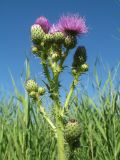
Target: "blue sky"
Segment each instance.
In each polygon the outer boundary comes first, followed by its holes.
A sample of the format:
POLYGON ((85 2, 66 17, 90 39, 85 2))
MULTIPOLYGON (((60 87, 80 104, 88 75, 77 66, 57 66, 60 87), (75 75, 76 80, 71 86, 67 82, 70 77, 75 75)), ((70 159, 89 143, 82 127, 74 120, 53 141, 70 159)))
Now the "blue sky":
MULTIPOLYGON (((79 41, 80 45, 85 45, 87 49, 88 55, 88 63, 90 67, 89 75, 91 76, 92 72, 92 68, 95 61, 96 57, 101 57, 104 63, 111 68, 120 61, 120 33, 117 31, 120 26, 120 4, 119 0, 18 0, 0 0, 0 37, 1 41, 0 46, 0 84, 4 89, 8 91, 8 92, 12 90, 12 85, 9 70, 11 71, 16 82, 19 88, 21 86, 20 77, 22 72, 24 68, 24 62, 27 54, 30 59, 32 75, 38 77, 42 71, 39 64, 39 60, 30 55, 30 50, 31 46, 30 35, 30 27, 34 22, 36 18, 42 15, 47 17, 51 23, 57 22, 58 18, 62 15, 66 13, 78 13, 86 18, 86 22, 89 28, 89 32, 86 36, 82 37, 79 41)), ((73 53, 71 53, 66 63, 70 66, 70 61, 72 64, 72 59, 73 53)), ((65 82, 70 82, 69 75, 65 73, 64 78, 66 78, 65 82)), ((103 76, 104 79, 104 73, 103 76)))

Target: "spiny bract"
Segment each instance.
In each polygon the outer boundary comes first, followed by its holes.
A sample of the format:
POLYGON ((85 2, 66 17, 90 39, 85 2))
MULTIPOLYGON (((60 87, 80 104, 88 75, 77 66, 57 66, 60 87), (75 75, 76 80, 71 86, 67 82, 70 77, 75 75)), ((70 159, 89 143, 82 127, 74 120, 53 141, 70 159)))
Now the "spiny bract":
POLYGON ((65 36, 64 35, 62 32, 56 32, 52 35, 54 35, 54 38, 55 42, 60 43, 64 43, 65 36))
POLYGON ((84 63, 86 64, 82 64, 80 68, 81 72, 85 72, 88 71, 88 67, 89 69, 88 64, 84 63))
POLYGON ((76 37, 72 36, 67 36, 65 39, 64 46, 69 49, 73 49, 76 45, 77 42, 76 37))
POLYGON ((45 34, 44 37, 44 43, 52 43, 54 40, 53 34, 45 34))
POLYGON ((76 121, 69 121, 66 125, 64 131, 65 138, 67 142, 71 142, 79 138, 80 137, 81 131, 80 124, 76 121))
POLYGON ((38 91, 38 87, 37 83, 33 80, 28 80, 25 85, 26 89, 29 93, 33 91, 36 92, 38 91))
POLYGON ((39 87, 38 90, 38 94, 40 95, 44 95, 45 91, 45 88, 41 87, 39 87))
POLYGON ((45 34, 45 33, 41 27, 39 25, 35 24, 31 27, 31 37, 33 42, 35 43, 39 43, 43 38, 45 34))

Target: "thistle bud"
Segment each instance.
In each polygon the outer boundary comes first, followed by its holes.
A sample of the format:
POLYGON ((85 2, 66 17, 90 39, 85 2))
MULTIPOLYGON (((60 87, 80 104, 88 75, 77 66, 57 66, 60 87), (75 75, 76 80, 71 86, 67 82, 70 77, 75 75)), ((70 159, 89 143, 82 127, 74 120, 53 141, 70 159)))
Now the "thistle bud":
POLYGON ((75 55, 74 53, 74 57, 73 60, 74 58, 74 63, 80 65, 81 65, 85 63, 87 59, 86 50, 84 46, 79 46, 76 50, 75 55))
POLYGON ((50 54, 52 55, 50 55, 53 61, 58 61, 59 60, 61 55, 60 54, 59 52, 55 51, 50 54))
POLYGON ((69 49, 72 49, 76 46, 77 42, 76 37, 72 36, 67 36, 65 39, 64 46, 69 49))
POLYGON ((77 74, 77 69, 73 68, 72 69, 72 74, 73 76, 77 74))
POLYGON ((57 43, 64 43, 65 36, 64 35, 62 32, 56 32, 52 35, 54 36, 54 41, 57 43))
POLYGON ((51 55, 52 59, 54 60, 58 58, 59 57, 58 54, 55 53, 51 55))
POLYGON ((54 73, 57 74, 55 73, 60 73, 62 70, 63 69, 59 66, 61 65, 58 65, 55 61, 54 64, 53 62, 51 66, 52 68, 54 73))
POLYGON ((80 68, 81 73, 82 72, 84 72, 88 71, 88 67, 89 69, 88 64, 82 64, 80 68))
POLYGON ((32 92, 29 93, 29 96, 34 99, 37 99, 38 95, 37 97, 37 92, 32 91, 32 92))
POLYGON ((44 95, 45 93, 45 88, 41 87, 39 87, 38 90, 38 94, 40 95, 44 95))
POLYGON ((45 34, 45 33, 41 27, 37 24, 34 24, 31 28, 31 38, 34 44, 35 42, 35 44, 40 42, 41 42, 41 41, 43 38, 45 34))
POLYGON ((32 52, 33 54, 37 54, 39 51, 37 47, 35 46, 32 47, 32 52))
POLYGON ((33 80, 28 80, 25 85, 25 87, 28 93, 33 92, 37 92, 38 91, 38 87, 37 83, 33 80))
POLYGON ((64 131, 65 140, 69 143, 71 143, 77 140, 78 139, 79 139, 81 133, 81 129, 79 123, 76 121, 69 121, 66 125, 64 131))
POLYGON ((53 34, 48 34, 50 33, 44 35, 44 40, 43 38, 44 42, 44 43, 48 44, 53 42, 54 39, 53 34))

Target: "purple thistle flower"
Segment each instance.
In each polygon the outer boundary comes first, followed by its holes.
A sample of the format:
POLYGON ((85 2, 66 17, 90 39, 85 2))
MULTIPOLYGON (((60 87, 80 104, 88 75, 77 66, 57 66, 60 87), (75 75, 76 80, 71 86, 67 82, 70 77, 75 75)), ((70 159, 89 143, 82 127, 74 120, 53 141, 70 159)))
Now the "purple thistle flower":
POLYGON ((47 19, 45 18, 47 17, 42 16, 38 18, 37 18, 35 22, 35 24, 39 24, 46 34, 47 33, 48 33, 49 30, 51 25, 47 19))
POLYGON ((72 35, 76 36, 82 34, 87 33, 88 29, 85 23, 85 19, 79 16, 80 15, 72 14, 74 15, 63 16, 61 17, 57 25, 58 30, 62 32, 66 35, 72 35))
POLYGON ((57 32, 60 32, 57 24, 53 24, 50 28, 49 33, 53 34, 57 32))

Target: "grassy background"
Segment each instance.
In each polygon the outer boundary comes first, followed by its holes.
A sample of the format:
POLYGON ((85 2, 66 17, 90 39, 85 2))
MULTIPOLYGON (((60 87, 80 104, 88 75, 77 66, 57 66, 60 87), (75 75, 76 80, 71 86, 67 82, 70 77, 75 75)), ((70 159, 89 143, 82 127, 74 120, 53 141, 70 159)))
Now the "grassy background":
MULTIPOLYGON (((96 86, 95 90, 96 98, 94 99, 89 96, 87 92, 81 93, 72 96, 70 106, 71 106, 70 111, 69 117, 77 119, 80 122, 81 126, 80 148, 75 150, 73 160, 120 160, 120 99, 119 84, 117 84, 117 88, 112 80, 113 76, 109 70, 108 77, 105 82, 102 86, 96 71, 95 78, 96 86)), ((18 91, 13 80, 13 82, 15 89, 15 95, 10 98, 2 97, 0 101, 0 160, 57 160, 56 141, 53 132, 49 126, 40 114, 39 109, 33 101, 25 94, 25 96, 18 91)), ((52 120, 52 114, 50 110, 48 110, 48 113, 52 120)), ((29 77, 29 68, 25 77, 29 77)))

